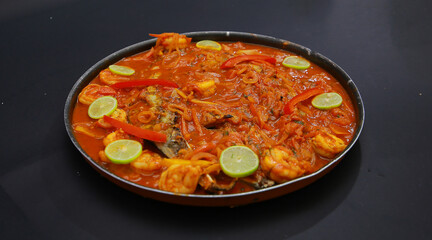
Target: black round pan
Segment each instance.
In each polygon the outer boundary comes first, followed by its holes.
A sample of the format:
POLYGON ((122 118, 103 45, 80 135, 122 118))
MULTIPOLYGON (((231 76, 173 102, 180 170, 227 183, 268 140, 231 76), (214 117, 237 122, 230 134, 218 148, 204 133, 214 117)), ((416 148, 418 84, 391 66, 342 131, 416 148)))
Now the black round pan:
POLYGON ((354 105, 356 113, 357 128, 353 139, 344 151, 338 155, 338 157, 315 173, 281 184, 276 185, 268 188, 242 193, 222 195, 211 195, 181 194, 168 192, 143 186, 133 183, 113 174, 102 167, 85 152, 75 138, 71 124, 71 118, 74 107, 77 101, 77 96, 86 85, 98 75, 100 71, 124 58, 150 49, 156 43, 156 39, 147 40, 127 47, 116 52, 99 61, 85 72, 73 86, 67 98, 64 111, 64 119, 67 132, 72 142, 91 166, 104 176, 119 186, 145 197, 176 204, 202 206, 235 206, 253 203, 270 199, 295 191, 312 183, 326 174, 338 164, 349 150, 350 150, 358 139, 364 124, 365 113, 362 99, 356 85, 345 71, 329 59, 322 55, 298 44, 272 37, 256 34, 239 32, 221 31, 210 31, 208 32, 194 32, 186 33, 187 37, 192 37, 192 41, 196 41, 208 39, 218 41, 224 41, 233 42, 238 41, 267 46, 292 52, 299 55, 313 62, 321 67, 331 74, 339 81, 348 93, 354 105))

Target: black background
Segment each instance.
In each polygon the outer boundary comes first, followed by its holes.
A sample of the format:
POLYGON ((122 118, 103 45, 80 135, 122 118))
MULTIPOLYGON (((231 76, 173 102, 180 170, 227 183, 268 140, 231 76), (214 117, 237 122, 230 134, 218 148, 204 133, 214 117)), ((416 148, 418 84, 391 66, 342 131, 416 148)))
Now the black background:
POLYGON ((51 0, 30 1, 2 0, 0 4, 0 134, 0 239, 297 239, 432 239, 432 156, 431 136, 432 68, 430 58, 432 51, 432 1, 348 1, 344 0, 250 1, 138 1, 51 0), (330 173, 315 183, 294 193, 261 203, 235 208, 211 208, 178 206, 143 198, 118 187, 102 177, 88 165, 71 143, 66 133, 63 121, 63 110, 66 97, 74 83, 88 68, 107 55, 131 44, 149 39, 148 33, 205 31, 206 30, 225 30, 258 33, 288 40, 305 46, 330 58, 347 71, 361 92, 366 107, 366 124, 359 141, 340 164, 330 173))

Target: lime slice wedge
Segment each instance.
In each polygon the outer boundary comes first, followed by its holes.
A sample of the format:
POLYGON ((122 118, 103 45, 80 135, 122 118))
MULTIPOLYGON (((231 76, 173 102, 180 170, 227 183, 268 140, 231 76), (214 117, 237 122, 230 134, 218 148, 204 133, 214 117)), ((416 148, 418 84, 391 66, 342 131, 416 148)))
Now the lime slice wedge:
POLYGON ((116 65, 110 65, 109 68, 110 71, 115 74, 126 76, 130 76, 134 74, 135 72, 135 70, 129 67, 116 65))
POLYGON ((217 51, 221 50, 221 45, 217 42, 210 40, 203 40, 198 42, 197 41, 196 46, 199 48, 204 49, 219 50, 217 51))
POLYGON ((109 96, 104 96, 97 99, 91 103, 88 109, 88 116, 94 119, 99 119, 103 117, 105 115, 109 115, 115 111, 117 107, 117 102, 116 98, 109 96))
POLYGON ((140 156, 142 152, 142 145, 138 141, 126 139, 120 139, 122 140, 117 140, 107 145, 105 149, 105 153, 109 160, 110 159, 112 163, 120 164, 127 164, 131 162, 140 156))
POLYGON ((222 169, 225 174, 229 176, 234 178, 245 177, 250 175, 256 171, 259 165, 259 161, 258 157, 250 148, 243 146, 232 146, 227 148, 221 153, 220 160, 220 164, 222 169))
POLYGON ((289 56, 285 58, 282 63, 283 66, 300 70, 302 70, 306 69, 310 67, 310 62, 300 57, 294 56, 289 56))
POLYGON ((314 98, 313 98, 312 102, 311 102, 314 107, 322 110, 326 110, 338 107, 342 104, 343 99, 342 98, 339 94, 334 92, 329 92, 331 93, 325 93, 318 95, 314 98))

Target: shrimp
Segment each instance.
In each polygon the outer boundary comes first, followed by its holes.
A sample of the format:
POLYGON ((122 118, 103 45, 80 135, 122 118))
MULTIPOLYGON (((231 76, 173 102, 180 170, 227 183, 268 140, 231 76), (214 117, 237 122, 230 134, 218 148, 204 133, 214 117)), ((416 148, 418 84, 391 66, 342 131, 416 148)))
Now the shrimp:
POLYGON ((161 34, 150 34, 150 36, 157 37, 158 39, 156 45, 157 46, 162 46, 164 47, 171 52, 173 50, 177 50, 182 48, 186 48, 189 44, 191 42, 192 38, 188 38, 184 35, 181 35, 177 33, 163 33, 161 34))
MULTIPOLYGON (((110 117, 125 123, 127 122, 127 116, 126 112, 122 109, 117 108, 110 116, 110 117)), ((97 121, 97 123, 98 125, 103 128, 111 128, 112 126, 112 125, 106 122, 105 122, 103 118, 102 118, 97 121)))
POLYGON ((343 140, 331 134, 324 132, 320 132, 322 133, 317 134, 311 141, 313 147, 316 153, 320 155, 328 158, 332 158, 337 154, 345 149, 347 145, 345 143, 343 140))
POLYGON ((103 144, 106 146, 113 142, 117 140, 124 139, 130 139, 130 136, 127 134, 121 129, 117 129, 117 130, 107 135, 103 140, 103 144))
POLYGON ((172 192, 189 194, 194 193, 196 188, 198 184, 199 179, 203 172, 202 168, 200 166, 192 165, 183 165, 175 164, 170 166, 167 170, 162 173, 159 182, 159 189, 172 192))
POLYGON ((263 153, 263 157, 261 159, 261 165, 262 169, 270 178, 278 183, 282 183, 299 177, 303 175, 307 171, 310 166, 310 162, 306 161, 302 161, 298 159, 292 151, 280 146, 278 146, 267 150, 263 153))
POLYGON ((116 91, 112 88, 108 86, 103 86, 96 84, 90 84, 84 88, 81 92, 78 97, 79 102, 86 105, 89 105, 94 101, 99 98, 103 96, 114 96, 116 95, 116 91))
POLYGON ((109 163, 111 162, 108 158, 105 153, 105 151, 101 150, 98 154, 101 161, 104 162, 109 163))
POLYGON ((131 79, 128 77, 119 75, 112 73, 109 69, 105 69, 100 72, 99 77, 102 83, 104 83, 110 85, 120 82, 123 82, 128 81, 131 79))
POLYGON ((160 155, 156 153, 154 153, 148 150, 144 150, 140 156, 137 159, 130 163, 132 167, 138 170, 146 172, 150 172, 152 171, 159 170, 162 166, 162 162, 161 164, 162 159, 160 155))

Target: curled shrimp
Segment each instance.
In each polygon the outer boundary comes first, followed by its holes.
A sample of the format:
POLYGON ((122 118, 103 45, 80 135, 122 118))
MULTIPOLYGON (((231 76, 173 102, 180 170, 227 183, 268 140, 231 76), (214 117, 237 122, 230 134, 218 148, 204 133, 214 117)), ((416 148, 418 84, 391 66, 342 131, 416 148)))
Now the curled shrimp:
POLYGON ((198 183, 199 179, 203 172, 201 166, 191 165, 183 165, 175 164, 170 166, 167 170, 162 173, 159 182, 159 188, 162 190, 178 193, 185 193, 187 194, 194 193, 198 183))
POLYGON ((164 33, 160 34, 150 34, 150 36, 157 37, 158 39, 156 43, 156 46, 161 46, 165 47, 168 51, 176 50, 187 47, 189 43, 190 43, 192 39, 191 38, 187 38, 185 35, 181 35, 177 33, 164 33))
POLYGON ((90 84, 84 88, 81 92, 78 97, 79 102, 86 105, 89 105, 94 101, 99 98, 103 96, 114 96, 116 95, 116 91, 112 88, 108 86, 102 86, 98 84, 90 84))
POLYGON ((318 134, 311 140, 313 148, 314 148, 315 152, 322 156, 329 158, 332 158, 337 154, 344 150, 347 146, 343 140, 329 133, 323 132, 321 132, 318 134))
POLYGON ((99 77, 102 83, 104 83, 110 85, 120 82, 122 82, 129 81, 130 79, 129 77, 118 75, 113 73, 108 69, 104 69, 106 70, 102 70, 99 74, 99 77))
POLYGON ((262 169, 270 178, 278 183, 282 183, 299 177, 303 175, 308 170, 310 166, 310 162, 306 161, 299 160, 292 151, 280 146, 278 146, 267 150, 263 153, 263 157, 261 159, 261 165, 262 169))
MULTIPOLYGON (((111 113, 110 117, 125 123, 127 122, 127 115, 125 110, 118 108, 112 113, 111 113)), ((100 127, 107 128, 111 128, 112 126, 112 125, 106 122, 104 122, 106 121, 102 118, 98 120, 97 123, 99 126, 100 127)))
MULTIPOLYGON (((127 122, 127 116, 126 112, 122 109, 117 108, 110 116, 110 117, 125 123, 127 122)), ((108 123, 102 118, 97 121, 97 123, 98 125, 103 128, 111 128, 112 126, 112 125, 108 123)))
POLYGON ((103 142, 104 145, 106 146, 113 142, 117 140, 124 139, 130 139, 130 136, 127 134, 121 129, 117 129, 117 130, 111 133, 104 137, 103 142))
POLYGON ((160 155, 147 150, 144 150, 140 156, 137 159, 130 163, 132 167, 140 171, 149 172, 153 171, 158 170, 162 167, 162 159, 160 155))
POLYGON ((105 153, 105 151, 101 150, 100 152, 99 150, 98 156, 99 154, 99 159, 103 162, 109 163, 110 162, 111 162, 108 158, 105 153))

